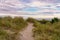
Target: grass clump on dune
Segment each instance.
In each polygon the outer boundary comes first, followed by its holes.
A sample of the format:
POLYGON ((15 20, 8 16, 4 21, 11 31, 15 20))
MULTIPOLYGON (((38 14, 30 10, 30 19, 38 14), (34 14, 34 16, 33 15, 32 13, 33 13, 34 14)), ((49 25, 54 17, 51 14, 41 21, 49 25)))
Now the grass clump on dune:
POLYGON ((7 17, 0 17, 0 30, 1 28, 0 33, 0 40, 18 40, 17 37, 17 36, 21 30, 27 26, 27 24, 26 20, 25 20, 21 17, 15 17, 13 18, 9 16, 7 17))
POLYGON ((33 30, 34 35, 33 33, 33 35, 35 39, 36 40, 60 40, 60 19, 55 18, 50 21, 46 20, 45 21, 41 20, 40 22, 38 19, 38 21, 34 23, 34 27, 35 27, 33 30))

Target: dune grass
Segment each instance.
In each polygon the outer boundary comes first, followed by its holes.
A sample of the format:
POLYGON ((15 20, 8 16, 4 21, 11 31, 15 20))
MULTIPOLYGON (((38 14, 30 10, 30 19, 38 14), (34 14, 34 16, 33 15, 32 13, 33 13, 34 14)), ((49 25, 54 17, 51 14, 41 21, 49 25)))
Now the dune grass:
POLYGON ((40 20, 34 22, 34 26, 35 28, 33 30, 33 34, 34 32, 33 36, 35 39, 36 40, 60 40, 60 19, 56 18, 55 18, 50 21, 46 20, 42 20, 38 21, 40 20))
POLYGON ((21 30, 27 26, 27 24, 26 20, 25 20, 21 17, 15 17, 13 18, 9 16, 7 17, 0 17, 0 40, 18 40, 17 37, 18 34, 21 30))

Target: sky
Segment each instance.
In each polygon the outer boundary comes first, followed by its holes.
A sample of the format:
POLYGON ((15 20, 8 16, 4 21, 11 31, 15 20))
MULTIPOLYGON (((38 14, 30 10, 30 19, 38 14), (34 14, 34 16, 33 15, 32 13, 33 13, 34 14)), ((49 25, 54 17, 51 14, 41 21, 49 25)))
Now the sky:
POLYGON ((0 0, 0 16, 8 16, 6 15, 10 16, 8 15, 13 16, 20 16, 27 17, 40 18, 52 18, 56 17, 60 18, 60 0, 0 0))
POLYGON ((21 12, 19 11, 26 12, 24 11, 29 12, 60 12, 60 0, 0 0, 0 11, 12 11, 21 12))

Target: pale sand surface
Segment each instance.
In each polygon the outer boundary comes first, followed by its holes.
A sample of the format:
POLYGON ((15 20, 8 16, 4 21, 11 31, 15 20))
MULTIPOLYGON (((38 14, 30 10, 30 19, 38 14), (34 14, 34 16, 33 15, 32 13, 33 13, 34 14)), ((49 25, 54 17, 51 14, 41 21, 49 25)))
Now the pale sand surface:
POLYGON ((34 28, 32 23, 28 23, 27 29, 26 27, 23 31, 19 32, 21 33, 20 39, 21 37, 21 40, 33 40, 35 39, 31 36, 33 35, 32 29, 34 28))

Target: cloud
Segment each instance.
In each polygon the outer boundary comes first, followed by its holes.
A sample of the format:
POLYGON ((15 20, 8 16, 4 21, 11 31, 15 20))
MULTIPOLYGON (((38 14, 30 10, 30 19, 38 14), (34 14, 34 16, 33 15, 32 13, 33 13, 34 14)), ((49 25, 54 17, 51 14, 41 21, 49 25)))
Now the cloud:
MULTIPOLYGON (((27 17, 31 16, 30 17, 38 18, 39 17, 39 18, 51 18, 57 15, 56 14, 58 14, 57 16, 60 14, 60 0, 0 0, 0 13, 1 11, 7 11, 10 12, 10 11, 14 11, 15 14, 16 12, 25 12, 21 14, 25 14, 27 17), (55 12, 56 14, 54 14, 55 12), (48 14, 48 16, 46 16, 48 14), (28 16, 27 15, 28 14, 28 16), (43 14, 41 15, 41 14, 43 14), (31 12, 32 12, 32 13, 31 12), (34 13, 33 13, 34 12, 34 13), (59 13, 59 14, 58 13, 59 13), (50 15, 51 14, 51 15, 50 15), (54 15, 53 14, 54 14, 54 15), (33 16, 34 15, 34 16, 33 16), (36 16, 37 15, 37 16, 36 16)), ((16 14, 17 15, 17 14, 20 15, 20 13, 18 14, 18 13, 16 14)), ((11 14, 12 14, 12 13, 11 14)))
POLYGON ((30 12, 34 11, 38 11, 42 12, 47 11, 45 12, 49 11, 51 11, 55 10, 53 11, 58 10, 56 11, 60 10, 60 3, 58 2, 59 0, 0 0, 0 12, 1 10, 4 11, 30 11, 30 12), (56 1, 56 3, 54 2, 56 1), (48 2, 49 2, 49 3, 48 4, 48 2))
POLYGON ((33 1, 30 3, 25 4, 32 7, 41 7, 42 6, 51 5, 51 4, 38 1, 33 1))
POLYGON ((41 1, 51 3, 60 3, 60 0, 38 0, 41 1))
POLYGON ((12 11, 17 11, 23 8, 24 7, 26 7, 18 0, 0 0, 0 10, 1 10, 5 11, 3 10, 12 11))

